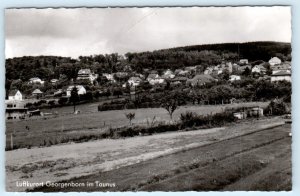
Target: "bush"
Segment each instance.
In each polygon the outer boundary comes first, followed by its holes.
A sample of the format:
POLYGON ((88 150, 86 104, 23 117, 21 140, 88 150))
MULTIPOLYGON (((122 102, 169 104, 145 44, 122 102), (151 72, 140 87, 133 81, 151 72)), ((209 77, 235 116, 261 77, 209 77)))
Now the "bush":
POLYGON ((281 100, 274 100, 276 101, 271 101, 267 108, 266 109, 266 113, 272 115, 281 115, 286 114, 287 110, 286 104, 281 100))

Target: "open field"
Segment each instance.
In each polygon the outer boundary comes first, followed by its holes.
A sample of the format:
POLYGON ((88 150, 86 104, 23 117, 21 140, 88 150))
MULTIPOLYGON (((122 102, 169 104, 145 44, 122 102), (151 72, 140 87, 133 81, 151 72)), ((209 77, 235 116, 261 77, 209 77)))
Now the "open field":
MULTIPOLYGON (((96 102, 91 104, 86 104, 79 106, 86 109, 81 114, 75 115, 73 114, 63 115, 63 110, 70 112, 72 111, 72 107, 60 108, 61 115, 55 117, 24 120, 25 121, 6 121, 6 146, 9 146, 11 141, 11 136, 13 136, 13 142, 15 146, 25 147, 42 146, 59 143, 62 143, 60 141, 72 138, 78 138, 82 136, 87 136, 100 134, 107 130, 108 128, 113 127, 127 126, 129 123, 124 114, 130 112, 135 112, 135 118, 132 123, 135 125, 147 125, 147 121, 151 123, 155 116, 155 122, 167 121, 171 120, 166 110, 161 108, 151 108, 132 110, 121 110, 96 112, 97 106, 96 102), (26 125, 30 129, 26 130, 26 125)), ((205 115, 220 112, 226 108, 246 106, 256 106, 265 107, 269 104, 266 102, 255 102, 251 103, 232 104, 222 105, 198 106, 182 106, 174 112, 173 119, 178 120, 180 114, 189 111, 195 112, 198 114, 205 115)))
MULTIPOLYGON (((263 171, 270 174, 269 179, 274 173, 278 179, 283 178, 288 183, 281 189, 289 189, 291 175, 287 172, 286 177, 275 169, 285 167, 285 171, 290 172, 290 158, 291 139, 287 136, 291 125, 283 125, 283 120, 278 117, 271 119, 251 120, 233 124, 228 127, 182 132, 175 132, 115 140, 107 139, 76 144, 66 144, 42 148, 22 149, 6 152, 6 187, 8 191, 24 191, 27 187, 16 187, 16 182, 25 180, 31 182, 59 181, 90 182, 96 179, 105 182, 113 182, 117 184, 116 188, 107 189, 99 187, 92 189, 65 189, 61 190, 44 188, 43 191, 94 191, 141 190, 155 190, 158 182, 163 182, 192 171, 192 169, 203 169, 208 172, 216 169, 216 164, 220 164, 235 176, 231 183, 212 188, 211 190, 228 189, 240 180, 256 178, 255 172, 263 171), (277 172, 267 169, 269 164, 277 164, 276 158, 280 158, 283 153, 288 157, 283 158, 282 166, 272 167, 277 172), (239 177, 239 165, 246 168, 244 176, 239 177), (254 160, 250 162, 246 160, 254 160)), ((214 172, 217 180, 217 175, 227 177, 221 172, 214 172)), ((193 178, 185 180, 192 182, 198 182, 193 178)), ((179 188, 175 190, 185 190, 184 186, 179 188)), ((212 183, 208 180, 207 184, 212 183)))
POLYGON ((111 188, 95 187, 76 188, 70 187, 62 189, 58 188, 50 188, 44 187, 35 191, 123 191, 215 191, 238 190, 249 191, 253 190, 260 191, 288 191, 292 189, 291 178, 291 138, 287 136, 291 125, 284 125, 278 127, 248 134, 226 140, 216 142, 188 150, 179 152, 136 164, 109 171, 73 179, 71 181, 75 183, 83 183, 99 181, 110 183, 115 183, 116 187, 111 188))

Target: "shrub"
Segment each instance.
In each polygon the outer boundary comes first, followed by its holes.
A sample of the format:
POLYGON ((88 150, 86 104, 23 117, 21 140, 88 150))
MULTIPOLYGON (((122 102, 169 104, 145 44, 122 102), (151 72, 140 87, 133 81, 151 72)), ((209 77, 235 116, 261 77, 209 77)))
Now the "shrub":
POLYGON ((281 100, 274 100, 273 102, 272 100, 266 109, 266 113, 270 114, 271 115, 282 115, 286 113, 287 111, 286 104, 281 100))

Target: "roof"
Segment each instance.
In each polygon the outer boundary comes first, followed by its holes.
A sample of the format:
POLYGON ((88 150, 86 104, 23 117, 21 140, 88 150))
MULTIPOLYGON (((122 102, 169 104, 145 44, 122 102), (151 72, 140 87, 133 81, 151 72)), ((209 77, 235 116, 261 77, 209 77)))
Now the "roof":
MULTIPOLYGON (((67 91, 71 91, 74 87, 74 85, 70 85, 69 87, 68 85, 67 91)), ((82 89, 80 88, 85 88, 81 85, 76 85, 77 90, 82 89)))
POLYGON ((188 79, 186 77, 178 76, 180 77, 176 77, 171 80, 175 81, 186 81, 188 79))
POLYGON ((269 62, 274 61, 280 61, 281 63, 281 60, 277 57, 272 57, 269 61, 269 62))
POLYGON ((194 84, 202 84, 216 80, 212 77, 213 76, 202 74, 198 75, 197 75, 193 78, 189 80, 188 81, 194 84))
POLYGON ((78 72, 78 74, 91 74, 91 70, 89 69, 80 69, 78 72))
POLYGON ((19 90, 18 90, 14 89, 16 90, 12 90, 9 92, 9 96, 15 96, 16 94, 19 90))
POLYGON ((43 92, 38 89, 36 89, 31 93, 34 94, 42 94, 43 92))
POLYGON ((158 77, 158 74, 149 74, 147 78, 148 79, 154 79, 158 77))
POLYGON ((142 79, 138 77, 132 77, 128 80, 138 81, 142 81, 142 79))
POLYGON ((291 76, 291 73, 287 71, 283 70, 281 71, 280 71, 276 73, 272 74, 272 76, 291 76))
POLYGON ((37 77, 33 77, 33 78, 28 79, 32 81, 33 80, 41 80, 41 79, 37 77))

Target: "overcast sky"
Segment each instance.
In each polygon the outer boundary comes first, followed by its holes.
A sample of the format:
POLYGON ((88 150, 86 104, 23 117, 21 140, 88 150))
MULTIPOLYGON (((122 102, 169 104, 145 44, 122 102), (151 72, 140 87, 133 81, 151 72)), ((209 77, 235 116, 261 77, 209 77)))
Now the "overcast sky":
POLYGON ((22 56, 50 55, 67 56, 75 58, 81 55, 87 55, 111 53, 116 52, 123 54, 127 52, 134 52, 149 51, 166 48, 182 46, 215 43, 258 41, 270 41, 291 42, 291 7, 194 7, 192 8, 102 8, 52 9, 6 9, 5 16, 6 47, 5 45, 6 58, 22 56))

